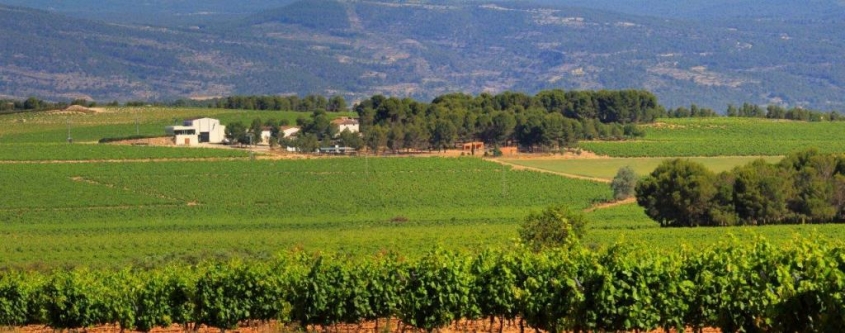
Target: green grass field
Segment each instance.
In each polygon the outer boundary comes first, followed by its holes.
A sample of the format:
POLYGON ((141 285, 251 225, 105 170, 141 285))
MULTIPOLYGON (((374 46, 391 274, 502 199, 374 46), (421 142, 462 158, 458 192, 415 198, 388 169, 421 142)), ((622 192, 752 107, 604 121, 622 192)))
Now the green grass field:
POLYGON ((611 142, 582 142, 578 145, 584 149, 602 155, 617 157, 664 157, 697 156, 773 156, 784 155, 793 151, 814 147, 825 153, 845 153, 845 140, 838 139, 845 130, 845 122, 804 122, 747 118, 721 118, 660 119, 656 124, 644 125, 646 135, 644 140, 611 142))
MULTIPOLYGON (((581 176, 608 179, 612 179, 620 168, 627 166, 633 168, 638 175, 644 176, 654 170, 660 163, 669 158, 660 157, 656 158, 623 158, 589 159, 503 159, 503 162, 556 172, 581 176)), ((729 170, 735 167, 747 164, 757 159, 762 158, 769 162, 777 162, 782 158, 776 156, 758 157, 732 156, 717 156, 715 157, 690 157, 689 160, 703 164, 714 172, 720 172, 729 170)))

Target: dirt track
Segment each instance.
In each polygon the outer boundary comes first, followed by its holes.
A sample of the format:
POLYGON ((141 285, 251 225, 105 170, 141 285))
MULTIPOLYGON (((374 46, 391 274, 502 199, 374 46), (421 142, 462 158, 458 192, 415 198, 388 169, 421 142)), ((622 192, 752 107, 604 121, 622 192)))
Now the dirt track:
POLYGON ((572 174, 557 172, 544 169, 531 167, 509 163, 498 159, 486 159, 486 160, 497 163, 505 165, 510 166, 515 170, 529 170, 539 172, 554 174, 570 178, 577 179, 585 180, 603 183, 610 183, 611 181, 603 178, 589 177, 572 174))
POLYGON ((588 213, 591 212, 598 210, 604 209, 630 204, 636 203, 636 198, 628 198, 628 199, 617 201, 606 203, 598 204, 591 207, 583 211, 588 213))

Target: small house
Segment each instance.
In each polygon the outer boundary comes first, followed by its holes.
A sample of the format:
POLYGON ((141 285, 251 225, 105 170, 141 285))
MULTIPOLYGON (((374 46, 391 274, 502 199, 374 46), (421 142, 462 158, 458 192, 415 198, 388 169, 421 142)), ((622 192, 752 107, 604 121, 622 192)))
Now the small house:
POLYGON ((461 146, 462 151, 464 151, 471 152, 473 155, 476 151, 481 153, 484 149, 484 144, 485 143, 476 141, 477 142, 469 142, 462 144, 462 148, 461 146))
POLYGON ((359 123, 358 119, 347 117, 341 117, 330 122, 338 126, 338 133, 343 132, 345 129, 353 133, 359 133, 359 123))

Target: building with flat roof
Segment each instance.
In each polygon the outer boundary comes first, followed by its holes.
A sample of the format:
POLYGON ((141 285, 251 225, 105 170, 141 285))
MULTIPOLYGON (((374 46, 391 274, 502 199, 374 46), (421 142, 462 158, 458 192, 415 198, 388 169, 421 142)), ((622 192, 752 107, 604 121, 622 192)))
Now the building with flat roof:
POLYGON ((222 143, 226 141, 225 132, 225 126, 220 124, 218 119, 204 117, 184 120, 182 125, 168 126, 165 130, 167 134, 173 136, 175 145, 194 145, 200 143, 222 143))

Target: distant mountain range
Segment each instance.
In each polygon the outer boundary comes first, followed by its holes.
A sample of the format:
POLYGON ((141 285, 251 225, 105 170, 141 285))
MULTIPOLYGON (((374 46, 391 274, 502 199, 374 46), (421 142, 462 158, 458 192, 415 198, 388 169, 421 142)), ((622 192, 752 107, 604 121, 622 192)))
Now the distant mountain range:
MULTIPOLYGON (((783 1, 690 1, 671 10, 672 1, 646 0, 640 3, 652 5, 652 12, 619 0, 590 0, 593 7, 618 9, 627 13, 581 7, 564 7, 526 2, 412 1, 249 0, 244 2, 206 1, 147 0, 122 7, 116 0, 101 1, 101 16, 84 6, 95 2, 78 0, 78 12, 48 6, 45 0, 28 0, 28 5, 50 10, 0 6, 0 95, 20 98, 30 96, 57 99, 85 97, 100 100, 199 98, 237 94, 341 94, 352 100, 376 94, 428 99, 447 92, 479 93, 512 90, 531 93, 544 89, 649 89, 659 96, 665 106, 696 104, 723 110, 728 103, 776 104, 825 110, 845 108, 845 27, 841 2, 813 0, 798 5, 783 1), (119 12, 141 7, 134 19, 120 20, 119 12), (717 15, 720 3, 724 8, 722 16, 717 15), (206 13, 202 19, 188 19, 206 13)), ((573 4, 588 5, 586 0, 569 0, 573 4)))

